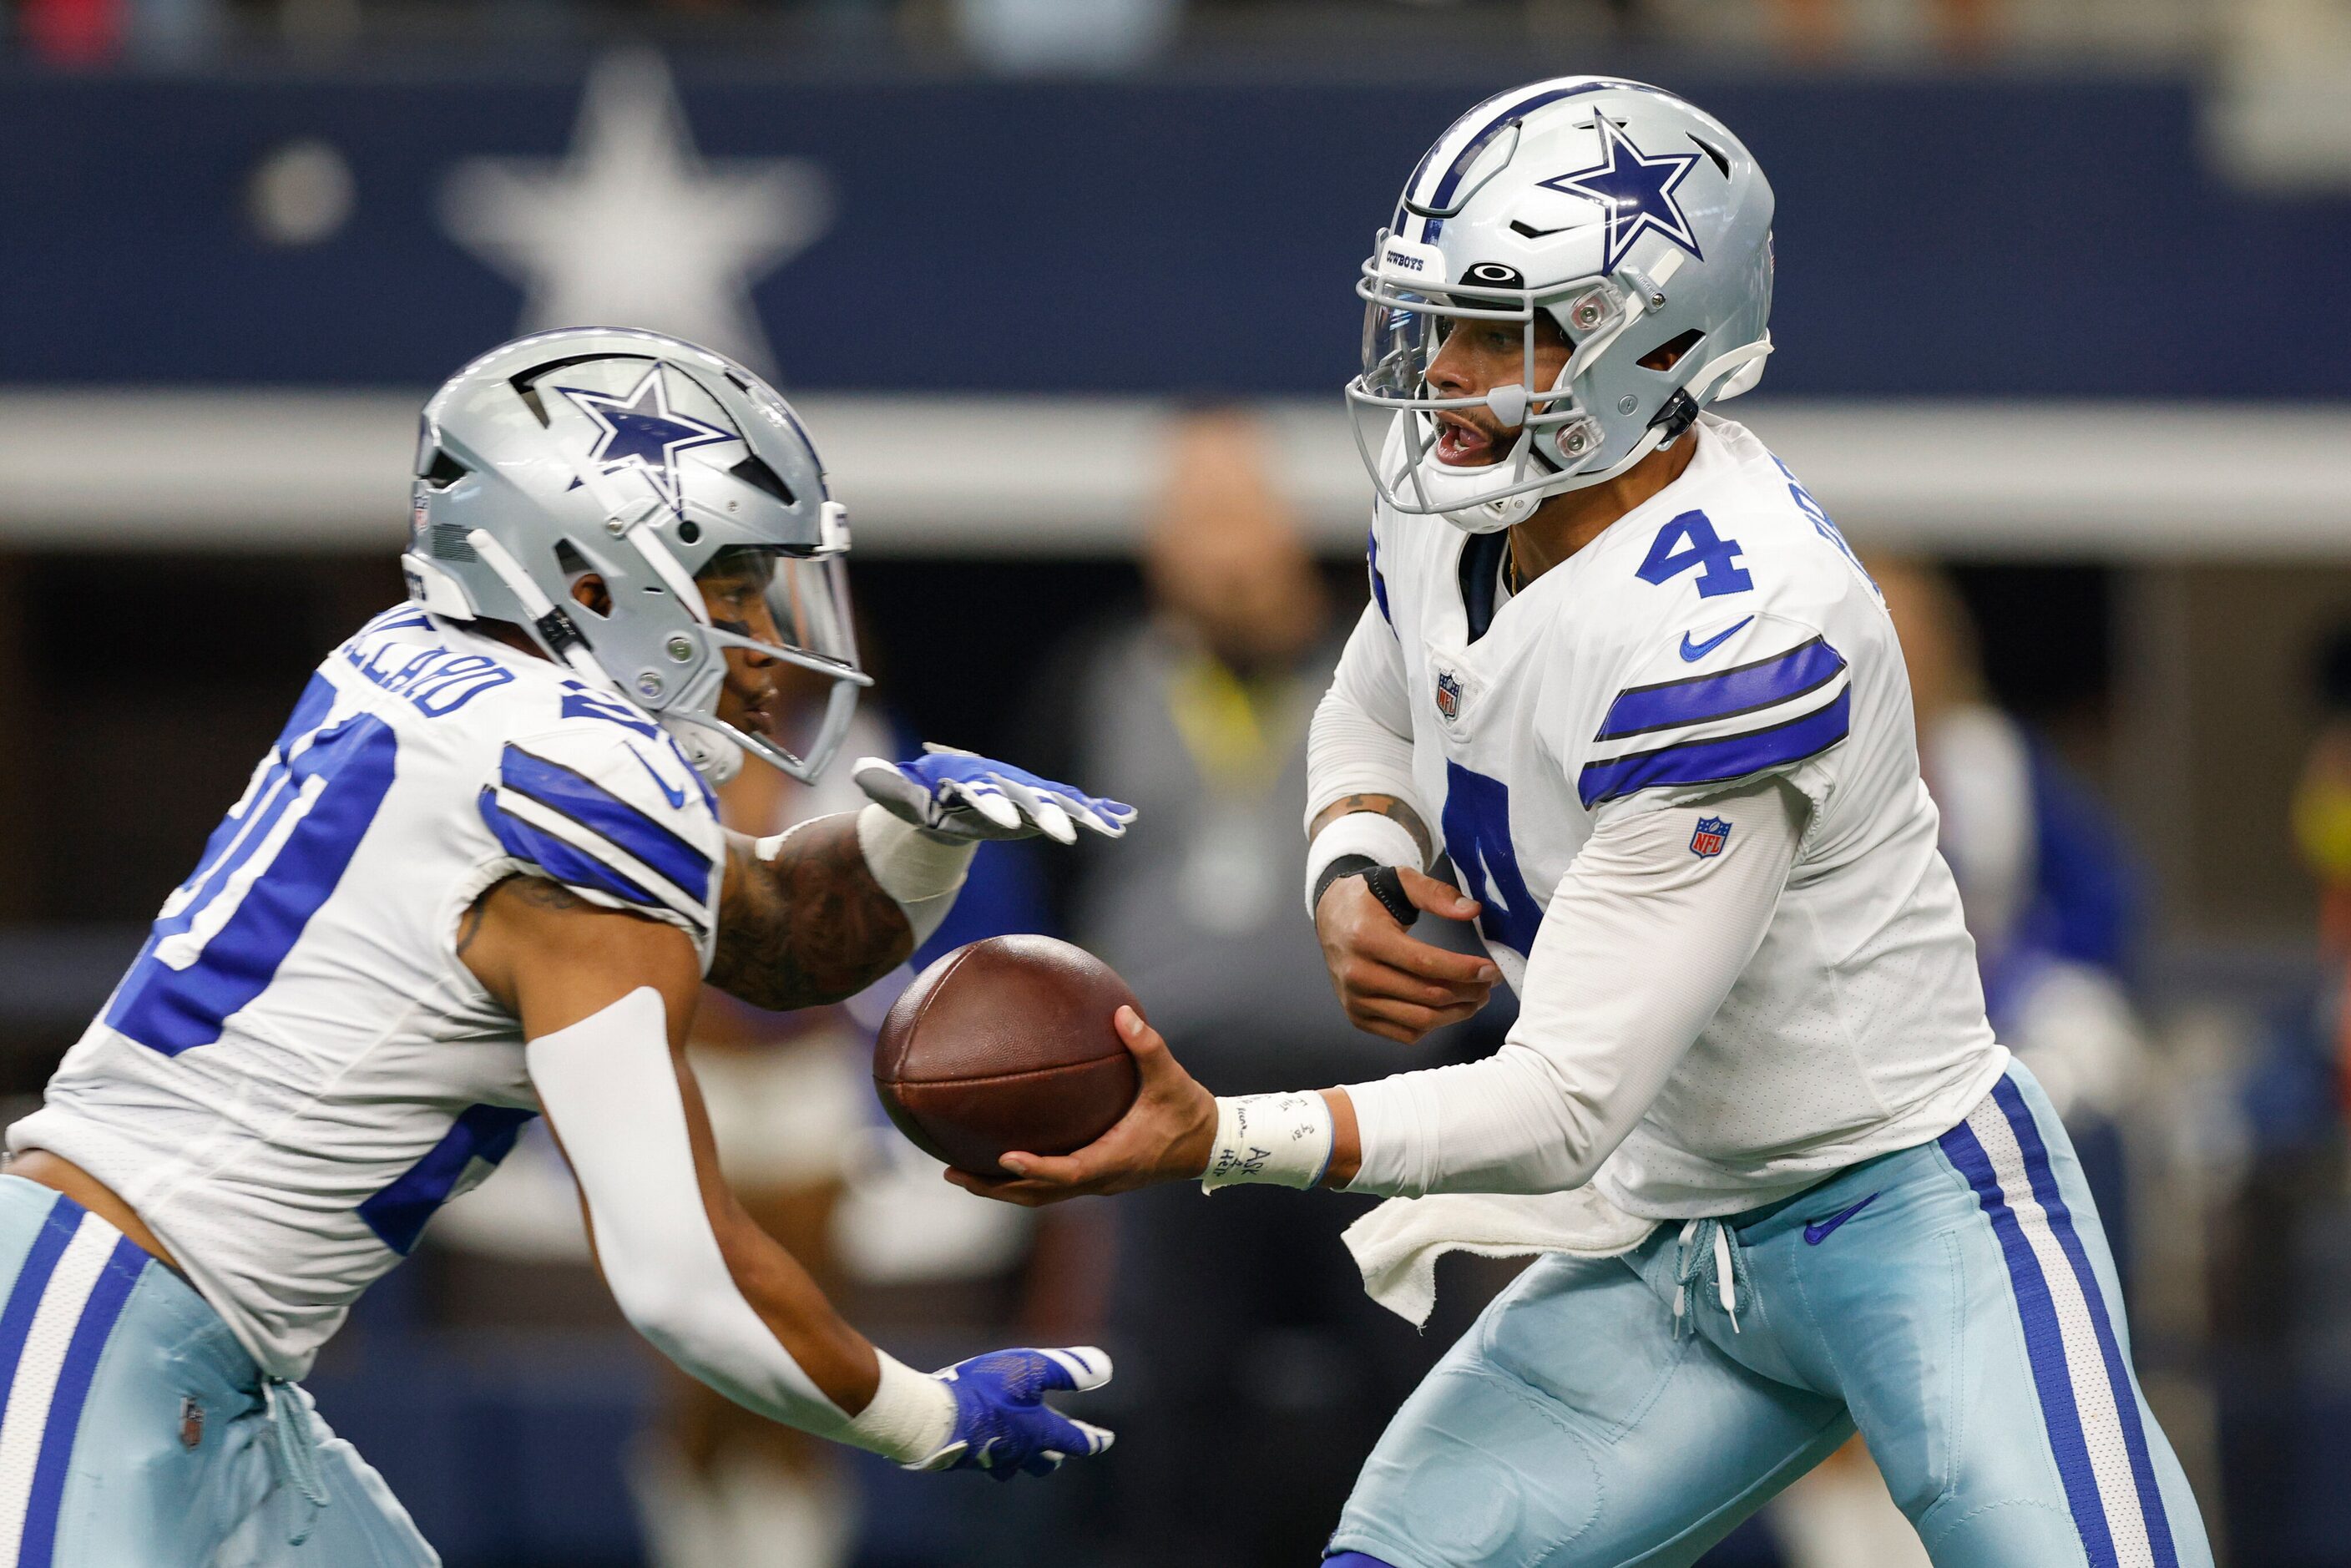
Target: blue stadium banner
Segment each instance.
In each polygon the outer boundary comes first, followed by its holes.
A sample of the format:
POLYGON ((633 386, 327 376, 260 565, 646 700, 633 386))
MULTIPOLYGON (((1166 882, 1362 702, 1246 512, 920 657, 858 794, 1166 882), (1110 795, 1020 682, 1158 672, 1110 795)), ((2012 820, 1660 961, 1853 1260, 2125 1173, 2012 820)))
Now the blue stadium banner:
MULTIPOLYGON (((735 348, 798 389, 1285 394, 1332 392, 1354 366, 1354 268, 1418 152, 1466 106, 1501 83, 1278 86, 1261 82, 1010 83, 768 79, 618 53, 559 76, 0 76, 0 383, 428 384, 519 326, 600 318, 667 326, 735 348)), ((1774 392, 1811 395, 2351 396, 2351 361, 2319 348, 2351 336, 2351 291, 2313 288, 2351 245, 2351 201, 2269 199, 2227 188, 2198 149, 2194 89, 2185 81, 1882 77, 1669 81, 1720 114, 1755 148, 1781 196, 1774 392)))

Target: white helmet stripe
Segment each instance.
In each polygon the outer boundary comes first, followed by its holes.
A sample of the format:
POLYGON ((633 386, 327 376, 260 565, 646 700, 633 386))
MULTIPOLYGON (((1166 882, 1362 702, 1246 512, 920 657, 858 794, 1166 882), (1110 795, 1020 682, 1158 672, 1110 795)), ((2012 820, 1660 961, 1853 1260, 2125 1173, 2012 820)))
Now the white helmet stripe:
MULTIPOLYGON (((1493 139, 1513 120, 1560 99, 1605 90, 1634 90, 1671 96, 1647 85, 1613 78, 1586 78, 1540 84, 1516 94, 1501 95, 1465 115, 1431 149, 1407 186, 1409 208, 1442 211, 1451 204, 1467 172, 1493 139), (1442 168, 1432 169, 1441 153, 1447 157, 1442 168), (1498 110, 1490 107, 1503 99, 1510 100, 1498 110)), ((1422 232, 1416 237, 1422 243, 1434 243, 1445 221, 1415 210, 1410 214, 1421 217, 1422 232)))

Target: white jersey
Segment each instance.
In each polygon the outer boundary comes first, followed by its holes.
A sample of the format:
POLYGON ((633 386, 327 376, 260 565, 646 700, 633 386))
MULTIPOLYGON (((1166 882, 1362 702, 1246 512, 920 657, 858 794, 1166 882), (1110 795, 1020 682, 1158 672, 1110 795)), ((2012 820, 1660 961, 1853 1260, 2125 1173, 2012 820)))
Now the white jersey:
POLYGON ((680 925, 709 965, 726 855, 711 795, 672 743, 643 715, 545 662, 406 606, 378 617, 324 661, 192 875, 167 901, 138 959, 48 1084, 44 1109, 9 1129, 10 1149, 46 1148, 81 1166, 136 1209, 267 1373, 298 1378, 364 1289, 409 1252, 435 1209, 486 1176, 537 1110, 517 1021, 486 993, 455 951, 461 917, 484 889, 517 872, 554 879, 590 901, 680 925))
MULTIPOLYGON (((1441 521, 1380 510, 1371 541, 1375 599, 1342 664, 1341 683, 1412 744, 1412 774, 1466 892, 1485 905, 1479 921, 1489 953, 1517 989, 1551 894, 1600 821, 1699 800, 1741 782, 1782 777, 1811 802, 1798 858, 1759 949, 1637 1126, 1592 1178, 1604 1197, 1653 1219, 1728 1212, 1796 1189, 1841 1165, 1932 1139, 1960 1121, 2002 1071, 1953 880, 1937 851, 1938 815, 1920 779, 1907 674, 1894 631, 1875 587, 1815 501, 1742 426, 1708 415, 1694 430, 1697 451, 1682 476, 1512 598, 1498 585, 1502 535, 1470 536, 1441 521)), ((1696 813, 1692 853, 1728 826, 1696 813)))

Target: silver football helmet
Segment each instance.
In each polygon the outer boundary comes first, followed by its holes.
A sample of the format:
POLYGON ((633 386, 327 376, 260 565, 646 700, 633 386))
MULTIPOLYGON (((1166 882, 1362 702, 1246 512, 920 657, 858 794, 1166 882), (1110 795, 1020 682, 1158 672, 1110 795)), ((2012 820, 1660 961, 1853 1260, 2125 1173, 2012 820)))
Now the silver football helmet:
POLYGON ((1423 158, 1364 268, 1357 293, 1367 302, 1361 374, 1346 388, 1359 449, 1384 501, 1407 515, 1439 514, 1469 531, 1493 531, 1524 519, 1547 497, 1606 481, 1678 436, 1708 404, 1751 388, 1770 350, 1772 193, 1750 152, 1720 122, 1662 89, 1616 78, 1573 76, 1540 82, 1488 99, 1454 124, 1423 158), (1465 319, 1518 324, 1526 352, 1521 380, 1477 397, 1436 397, 1426 378, 1449 329, 1465 319), (1517 438, 1497 462, 1475 466, 1441 461, 1437 410, 1485 408, 1517 438), (1571 357, 1549 386, 1535 386, 1541 326, 1547 319, 1565 336, 1571 357))
POLYGON ((867 675, 858 664, 845 574, 848 527, 805 429, 781 397, 747 369, 714 352, 650 331, 586 328, 543 332, 502 345, 459 371, 425 404, 416 460, 411 542, 402 559, 412 601, 438 615, 503 620, 521 627, 550 658, 656 719, 705 778, 730 777, 747 750, 800 779, 814 779, 841 743, 867 675), (717 717, 728 648, 747 649, 814 672, 829 680, 823 716, 804 752, 717 717), (736 614, 714 619, 696 578, 725 578, 736 614), (601 612, 577 601, 571 587, 590 572, 602 580, 606 601, 601 612))

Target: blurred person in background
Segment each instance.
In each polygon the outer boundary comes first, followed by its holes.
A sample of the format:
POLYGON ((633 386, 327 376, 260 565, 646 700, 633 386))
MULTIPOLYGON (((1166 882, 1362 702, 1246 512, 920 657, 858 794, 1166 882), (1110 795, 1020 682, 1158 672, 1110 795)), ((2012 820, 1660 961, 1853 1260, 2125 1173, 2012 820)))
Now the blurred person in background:
POLYGON ((2318 934, 2323 967, 2317 1031, 2334 1072, 2337 1111, 2351 1107, 2351 625, 2336 629, 2323 640, 2314 662, 2314 686, 2320 719, 2304 756, 2292 803, 2292 831, 2300 856, 2319 888, 2318 934))
MULTIPOLYGON (((1268 1090, 1301 1074, 1346 1078, 1387 1071, 1397 1055, 1332 1009, 1313 931, 1297 917, 1305 849, 1298 835, 1308 727, 1343 632, 1329 588, 1269 473, 1262 434, 1245 413, 1208 408, 1180 420, 1169 443, 1167 479, 1143 545, 1149 618, 1123 617, 1069 653, 1045 685, 1043 722, 1066 737, 1066 755, 1040 754, 1040 766, 1080 765, 1152 824, 1110 856, 1084 856, 1068 898, 1071 935, 1116 967, 1205 1081, 1229 1093, 1268 1090)), ((1237 1189, 1204 1205, 1185 1190, 1141 1193, 1099 1218, 1116 1226, 1112 1310, 1123 1391, 1114 1470, 1122 1536, 1139 1564, 1283 1565, 1311 1561, 1384 1414, 1414 1382, 1434 1352, 1366 1299, 1331 1216, 1262 1190, 1237 1189)))
POLYGON ((2351 1109, 2351 622, 2336 626, 2320 639, 2311 659, 2309 695, 2315 717, 2292 793, 2286 830, 2317 894, 2315 974, 2309 993, 2277 1009, 2261 1032, 2240 1088, 2248 1159, 2233 1221, 2220 1229, 2231 1241, 2216 1271, 2223 1293, 2218 1315, 2234 1338, 2274 1348, 2288 1341, 2301 1320, 2294 1249, 2275 1244, 2335 1210, 2343 1176, 2345 1117, 2351 1109))
MULTIPOLYGON (((1941 851, 1954 871, 1984 982, 1987 1009, 1998 1035, 2033 1071, 2079 1143, 2123 1109, 2146 1057, 2147 1041, 2125 983, 2143 880, 2137 861, 2103 805, 2024 724, 1999 706, 1986 685, 1975 621, 1948 575, 1922 563, 1872 561, 1909 667, 1924 777, 1939 810, 1941 851)), ((2121 1191, 2099 1186, 2098 1197, 2118 1249, 2122 1245, 2121 1191)))

